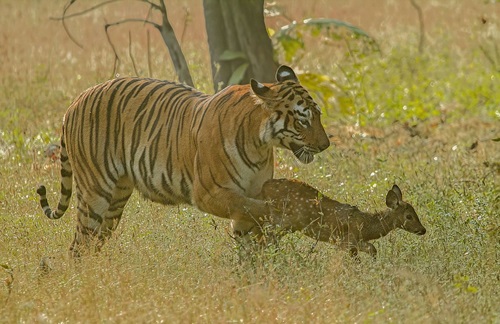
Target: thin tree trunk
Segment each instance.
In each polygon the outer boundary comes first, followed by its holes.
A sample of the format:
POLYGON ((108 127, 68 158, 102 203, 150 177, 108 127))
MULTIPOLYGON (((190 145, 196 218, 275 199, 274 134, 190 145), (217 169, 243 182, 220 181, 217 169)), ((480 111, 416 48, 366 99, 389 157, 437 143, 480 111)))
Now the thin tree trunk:
POLYGON ((173 29, 168 19, 166 7, 164 1, 160 1, 161 10, 162 14, 162 24, 160 30, 159 30, 165 43, 166 44, 173 64, 177 74, 180 82, 184 83, 190 86, 194 86, 189 70, 188 66, 183 53, 180 45, 176 37, 173 29))

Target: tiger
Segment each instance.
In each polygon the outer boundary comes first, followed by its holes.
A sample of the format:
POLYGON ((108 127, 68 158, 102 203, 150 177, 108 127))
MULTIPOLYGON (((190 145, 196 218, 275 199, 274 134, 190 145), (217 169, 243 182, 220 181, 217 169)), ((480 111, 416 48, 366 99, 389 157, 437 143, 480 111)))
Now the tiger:
POLYGON ((274 177, 274 147, 290 150, 301 163, 308 164, 314 160, 314 156, 328 148, 331 144, 321 121, 321 109, 301 84, 292 68, 282 65, 276 70, 276 83, 262 83, 254 79, 245 85, 231 85, 212 95, 203 93, 184 84, 147 78, 119 77, 94 86, 81 93, 70 105, 63 119, 60 143, 60 197, 56 210, 49 207, 46 188, 42 183, 37 190, 43 212, 49 219, 57 219, 63 216, 69 206, 75 181, 77 223, 73 241, 70 246, 70 255, 78 257, 88 250, 98 251, 118 226, 125 206, 135 189, 147 199, 165 205, 189 204, 206 213, 238 222, 251 223, 257 218, 268 213, 269 208, 259 196, 263 183, 274 177))

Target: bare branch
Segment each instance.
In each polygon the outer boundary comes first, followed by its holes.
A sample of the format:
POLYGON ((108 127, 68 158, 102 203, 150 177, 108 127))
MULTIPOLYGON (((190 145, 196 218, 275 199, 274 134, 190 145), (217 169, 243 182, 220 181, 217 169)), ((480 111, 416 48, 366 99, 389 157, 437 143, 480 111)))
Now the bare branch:
POLYGON ((420 31, 419 48, 419 52, 422 53, 423 51, 424 44, 425 40, 425 27, 424 22, 422 9, 421 8, 415 0, 410 0, 411 3, 417 12, 419 21, 420 31))
MULTIPOLYGON (((104 27, 107 39, 113 51, 115 57, 114 68, 112 75, 112 77, 114 77, 118 68, 120 64, 120 60, 115 47, 111 40, 108 30, 111 27, 117 26, 125 23, 134 22, 141 22, 145 24, 149 24, 158 29, 159 31, 161 28, 161 26, 151 21, 142 19, 134 18, 129 18, 131 19, 126 19, 119 21, 111 23, 106 23, 104 27)), ((135 68, 135 64, 133 61, 134 65, 134 70, 135 68)))
MULTIPOLYGON (((152 9, 159 10, 161 10, 161 7, 158 5, 150 1, 146 0, 137 0, 137 1, 146 3, 150 5, 152 9)), ((161 3, 164 0, 160 0, 161 3)))
POLYGON ((69 30, 67 26, 65 21, 66 13, 69 8, 76 0, 70 0, 66 5, 63 11, 63 15, 61 19, 63 27, 65 31, 71 40, 78 46, 83 49, 83 46, 78 42, 76 40, 72 35, 69 30))
MULTIPOLYGON (((140 22, 145 25, 148 24, 157 29, 160 33, 169 51, 173 63, 180 81, 192 86, 193 84, 187 63, 181 49, 167 15, 167 9, 164 0, 127 0, 133 2, 145 3, 149 6, 146 18, 129 18, 109 23, 106 22, 104 26, 107 40, 113 51, 115 63, 114 61, 113 77, 116 74, 121 62, 116 48, 111 39, 109 28, 127 23, 140 22), (158 10, 162 16, 162 20, 161 24, 154 22, 152 16, 152 10, 158 10)), ((126 0, 104 0, 100 3, 84 10, 70 14, 67 14, 68 9, 78 0, 69 0, 68 4, 64 7, 63 17, 52 17, 49 19, 62 21, 66 32, 73 41, 79 46, 83 48, 74 38, 65 24, 66 19, 72 18, 84 15, 97 9, 111 4, 117 2, 123 2, 126 0)), ((150 48, 149 30, 148 33, 148 67, 151 76, 150 48)), ((129 54, 133 64, 135 72, 137 73, 135 61, 132 55, 131 46, 129 43, 129 54)), ((185 23, 187 25, 189 18, 188 14, 185 23)), ((131 36, 129 33, 129 42, 131 43, 131 36)))
POLYGON ((136 63, 132 53, 132 39, 130 29, 129 32, 129 56, 131 60, 136 76, 139 76, 139 74, 137 70, 136 63))
POLYGON ((147 14, 145 18, 145 20, 149 20, 151 18, 152 14, 152 10, 154 9, 161 10, 158 8, 154 8, 153 6, 149 6, 151 7, 149 8, 147 14))
POLYGON ((147 32, 147 55, 148 67, 149 77, 152 77, 152 71, 151 58, 151 54, 150 37, 150 33, 148 29, 147 32))
POLYGON ((180 41, 181 45, 184 41, 185 34, 188 26, 191 21, 191 15, 190 11, 188 7, 184 7, 185 13, 183 28, 181 35, 180 41))
POLYGON ((108 24, 106 24, 105 27, 105 31, 108 42, 110 45, 113 51, 115 57, 114 58, 114 66, 112 74, 111 79, 115 77, 117 71, 120 63, 120 60, 115 47, 111 40, 111 39, 108 32, 108 24))
POLYGON ((490 54, 486 49, 484 46, 480 45, 479 44, 479 48, 486 58, 494 68, 496 67, 496 63, 492 56, 490 54))
POLYGON ((112 23, 107 23, 105 26, 106 31, 108 29, 106 28, 117 26, 125 23, 134 22, 142 22, 145 24, 149 24, 159 30, 161 29, 161 26, 158 24, 152 21, 147 20, 140 18, 129 18, 127 19, 122 20, 112 23))
MULTIPOLYGON (((79 47, 83 49, 83 45, 81 45, 71 33, 68 28, 66 24, 66 19, 77 17, 86 14, 99 8, 110 4, 115 2, 124 1, 122 0, 108 0, 96 5, 84 10, 68 15, 66 14, 69 9, 77 0, 70 0, 65 6, 62 17, 51 17, 48 19, 55 20, 61 20, 64 29, 70 39, 79 47)), ((153 9, 159 10, 163 9, 160 6, 148 0, 131 0, 131 1, 147 3, 150 7, 148 14, 148 18, 153 9)))
MULTIPOLYGON (((84 15, 94 10, 99 8, 110 4, 116 2, 123 2, 123 0, 108 0, 101 3, 81 11, 68 15, 63 14, 63 16, 61 17, 51 17, 48 19, 55 20, 62 20, 70 18, 72 18, 84 15)), ((146 0, 132 0, 130 1, 137 2, 141 2, 146 3, 151 6, 150 7, 150 11, 152 9, 161 10, 160 6, 150 1, 146 0)), ((70 0, 70 2, 65 9, 65 13, 68 7, 73 4, 77 0, 70 0)))

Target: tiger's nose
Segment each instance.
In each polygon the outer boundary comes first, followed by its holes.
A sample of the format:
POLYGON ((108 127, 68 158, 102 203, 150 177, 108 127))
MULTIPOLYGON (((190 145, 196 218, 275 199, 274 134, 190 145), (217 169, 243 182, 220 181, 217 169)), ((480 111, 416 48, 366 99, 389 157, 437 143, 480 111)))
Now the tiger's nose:
POLYGON ((318 148, 321 152, 322 151, 326 149, 330 146, 330 141, 328 137, 329 136, 325 136, 320 142, 318 146, 318 148))

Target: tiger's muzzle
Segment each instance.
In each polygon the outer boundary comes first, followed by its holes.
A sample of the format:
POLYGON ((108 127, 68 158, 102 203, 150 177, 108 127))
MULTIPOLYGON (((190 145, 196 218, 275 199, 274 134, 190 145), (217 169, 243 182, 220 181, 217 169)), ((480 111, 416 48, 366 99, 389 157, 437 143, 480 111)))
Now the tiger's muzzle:
POLYGON ((328 147, 330 145, 324 146, 320 148, 316 148, 306 145, 299 145, 291 142, 290 147, 291 150, 295 156, 301 163, 306 164, 311 163, 314 159, 314 155, 321 152, 322 151, 328 147))

